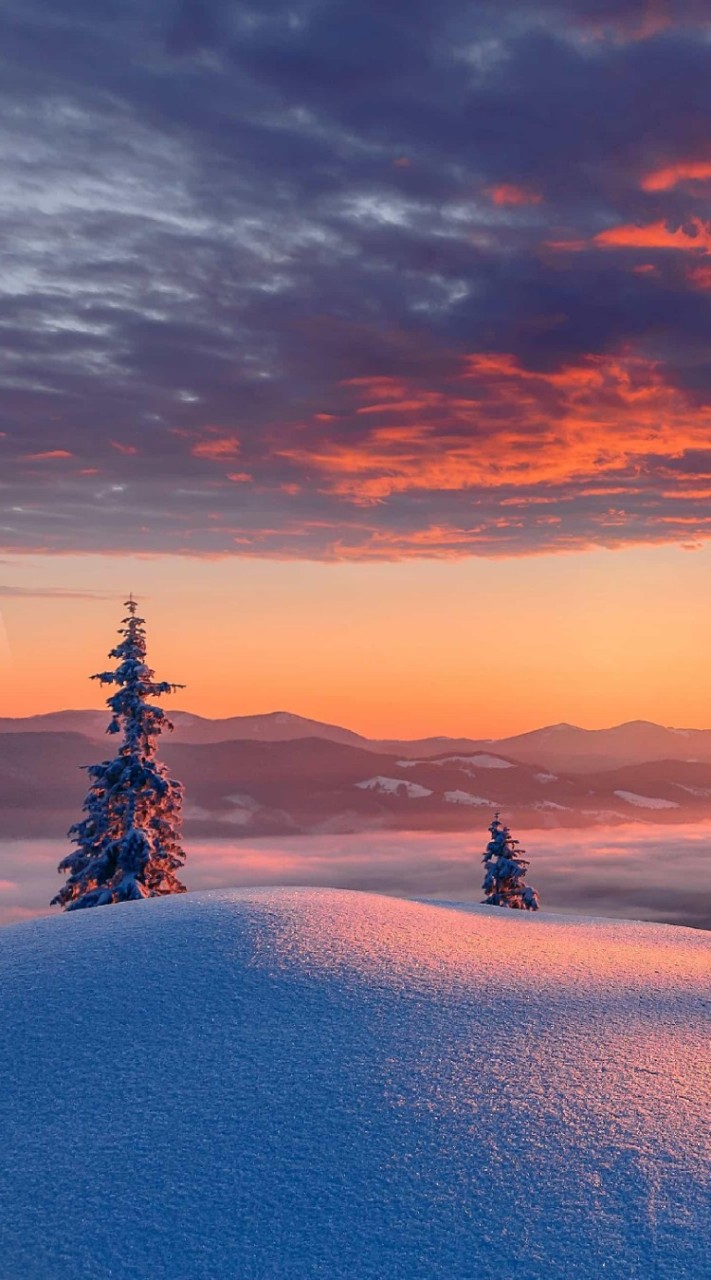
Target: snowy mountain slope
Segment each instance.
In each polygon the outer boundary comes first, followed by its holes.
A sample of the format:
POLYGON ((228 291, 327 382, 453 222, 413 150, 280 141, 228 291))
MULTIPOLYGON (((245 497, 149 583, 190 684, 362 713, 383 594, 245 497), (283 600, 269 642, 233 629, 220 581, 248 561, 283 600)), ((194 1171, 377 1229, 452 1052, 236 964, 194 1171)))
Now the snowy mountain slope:
POLYGON ((599 1280, 691 1280, 708 1275, 709 1195, 708 1042, 711 939, 686 929, 478 909, 470 912, 344 891, 219 891, 106 908, 0 930, 0 1125, 0 1254, 3 1275, 31 1280, 217 1280, 439 1280, 599 1280))
POLYGON ((516 767, 516 762, 505 759, 499 756, 488 753, 479 753, 471 755, 449 755, 427 758, 419 760, 415 758, 398 761, 401 767, 414 767, 418 765, 427 764, 442 766, 455 765, 467 772, 469 768, 479 769, 483 768, 504 769, 516 767))
POLYGON ((379 794, 398 796, 402 798, 414 799, 432 796, 434 790, 401 778, 391 778, 379 775, 354 784, 359 789, 373 791, 379 794))
MULTIPOLYGON (((555 774, 490 753, 413 760, 376 754, 366 748, 314 738, 272 742, 242 740, 200 744, 179 743, 167 736, 161 744, 161 753, 173 775, 186 783, 186 837, 193 838, 219 837, 229 833, 250 836, 327 831, 335 833, 369 829, 453 831, 470 828, 472 796, 481 809, 502 810, 517 828, 584 827, 636 819, 670 824, 711 818, 711 765, 676 761, 657 762, 594 774, 555 774)), ((88 782, 80 767, 110 754, 111 739, 101 744, 75 733, 0 733, 0 837, 61 837, 79 813, 88 782)))

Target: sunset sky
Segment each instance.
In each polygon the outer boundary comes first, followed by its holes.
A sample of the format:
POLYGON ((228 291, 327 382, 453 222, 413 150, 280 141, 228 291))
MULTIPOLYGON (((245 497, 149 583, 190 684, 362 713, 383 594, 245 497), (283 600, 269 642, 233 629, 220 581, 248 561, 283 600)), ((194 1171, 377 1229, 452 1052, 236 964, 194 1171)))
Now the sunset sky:
POLYGON ((438 0, 261 0, 253 5, 213 0, 95 3, 84 0, 7 0, 0 15, 1 108, 0 715, 100 704, 103 695, 86 677, 103 666, 128 590, 141 597, 158 674, 187 684, 179 705, 210 716, 287 709, 376 734, 506 734, 565 719, 593 727, 639 717, 677 725, 711 725, 711 13, 707 0, 537 0, 438 0))

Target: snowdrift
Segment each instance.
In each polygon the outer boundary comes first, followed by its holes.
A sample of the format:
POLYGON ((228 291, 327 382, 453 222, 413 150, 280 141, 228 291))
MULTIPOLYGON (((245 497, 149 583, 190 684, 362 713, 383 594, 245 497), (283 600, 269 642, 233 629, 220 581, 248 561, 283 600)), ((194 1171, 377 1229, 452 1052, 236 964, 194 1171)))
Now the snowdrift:
POLYGON ((709 1058, 711 938, 687 929, 477 908, 466 911, 351 892, 266 890, 212 892, 122 905, 13 926, 0 931, 0 1273, 25 1280, 307 1280, 473 1280, 700 1277, 709 1274, 709 1058))

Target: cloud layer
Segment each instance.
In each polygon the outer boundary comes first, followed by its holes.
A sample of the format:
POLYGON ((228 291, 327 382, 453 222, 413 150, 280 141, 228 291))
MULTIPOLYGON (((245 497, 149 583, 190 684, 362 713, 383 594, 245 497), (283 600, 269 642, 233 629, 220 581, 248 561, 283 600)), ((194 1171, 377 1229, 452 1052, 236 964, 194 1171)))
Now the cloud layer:
MULTIPOLYGON (((184 879, 190 890, 275 884, 321 886, 379 892, 401 896, 424 896, 480 902, 482 837, 458 834, 378 832, 370 835, 285 837, 279 840, 205 841, 189 846, 184 879)), ((604 916, 652 920, 711 929, 708 897, 697 890, 707 877, 711 827, 707 822, 673 829, 631 825, 591 831, 537 831, 521 835, 531 861, 529 879, 540 891, 545 908, 604 916)), ((58 884, 56 865, 68 847, 58 842, 7 841, 0 845, 0 926, 47 911, 47 901, 58 884)))
POLYGON ((483 4, 317 0, 230 5, 201 0, 115 6, 10 0, 0 17, 0 96, 4 125, 0 195, 3 254, 1 285, 0 547, 10 550, 107 550, 352 558, 513 554, 669 540, 692 546, 711 535, 711 275, 710 18, 702 0, 483 4))

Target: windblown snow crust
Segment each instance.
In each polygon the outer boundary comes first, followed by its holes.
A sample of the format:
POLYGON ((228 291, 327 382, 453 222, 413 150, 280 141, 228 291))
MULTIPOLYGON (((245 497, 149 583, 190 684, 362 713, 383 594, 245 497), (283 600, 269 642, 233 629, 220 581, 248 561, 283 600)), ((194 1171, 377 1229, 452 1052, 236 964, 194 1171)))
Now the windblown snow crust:
POLYGON ((119 905, 0 930, 0 1273, 25 1280, 232 1280, 472 1280, 701 1277, 708 1275, 710 938, 682 928, 420 904, 353 892, 268 890, 215 892, 119 905))

